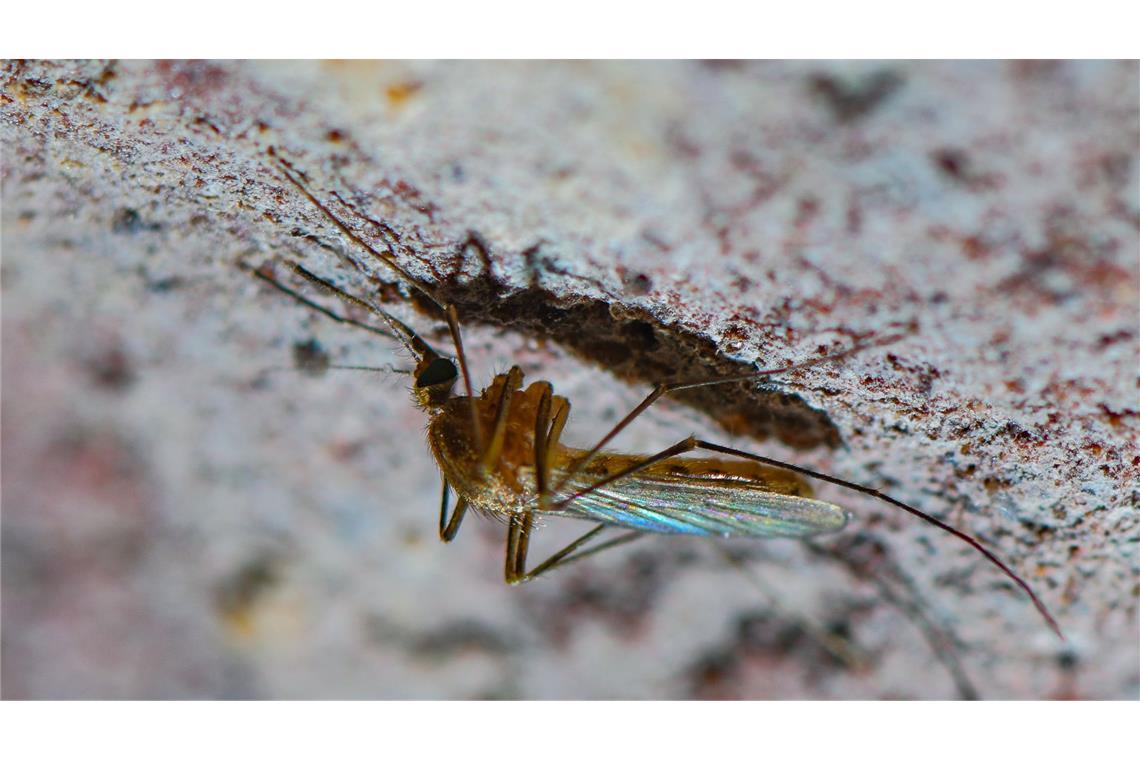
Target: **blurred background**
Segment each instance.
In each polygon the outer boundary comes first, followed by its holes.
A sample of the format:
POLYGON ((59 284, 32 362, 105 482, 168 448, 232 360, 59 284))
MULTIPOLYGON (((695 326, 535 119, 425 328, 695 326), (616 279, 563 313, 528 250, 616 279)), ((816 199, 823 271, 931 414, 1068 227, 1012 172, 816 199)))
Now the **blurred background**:
MULTIPOLYGON (((182 63, 5 62, 0 118, 3 141, 2 673, 4 698, 1135 698, 1140 684, 1137 397, 1140 82, 1135 62, 182 63), (301 261, 354 292, 373 294, 442 347, 446 328, 407 298, 378 263, 348 246, 264 160, 270 145, 289 157, 319 188, 390 226, 401 261, 460 303, 477 383, 516 363, 573 401, 569 441, 588 445, 670 373, 795 360, 915 321, 919 337, 806 375, 737 408, 729 390, 697 406, 660 405, 618 439, 628 451, 656 451, 692 432, 878 486, 981 536, 1040 593, 1069 636, 1056 641, 1024 597, 975 553, 882 505, 828 487, 820 492, 856 513, 846 533, 820 542, 712 542, 655 536, 516 589, 502 583, 504 526, 471 514, 453 545, 436 540, 439 479, 403 374, 323 371, 325 363, 408 367, 407 358, 381 338, 323 319, 249 276, 237 262, 285 275, 284 261, 301 261)), ((551 519, 533 553, 540 558, 587 527, 551 519)), ((381 225, 355 222, 370 240, 386 239, 381 225)))

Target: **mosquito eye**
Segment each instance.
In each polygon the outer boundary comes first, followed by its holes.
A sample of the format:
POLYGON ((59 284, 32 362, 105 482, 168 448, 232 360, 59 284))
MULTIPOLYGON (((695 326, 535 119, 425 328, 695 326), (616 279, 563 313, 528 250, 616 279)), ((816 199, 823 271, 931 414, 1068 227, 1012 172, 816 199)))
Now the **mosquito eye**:
POLYGON ((427 387, 454 381, 457 376, 457 370, 455 366, 450 360, 442 358, 436 358, 417 376, 415 387, 427 387))

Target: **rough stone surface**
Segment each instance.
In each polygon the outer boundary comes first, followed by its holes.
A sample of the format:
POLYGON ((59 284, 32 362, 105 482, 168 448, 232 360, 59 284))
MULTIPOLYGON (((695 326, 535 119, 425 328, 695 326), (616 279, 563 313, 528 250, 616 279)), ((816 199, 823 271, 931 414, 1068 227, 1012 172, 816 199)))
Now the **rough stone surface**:
MULTIPOLYGON (((0 95, 3 148, 3 688, 5 697, 361 697, 1136 698, 1140 689, 1140 536, 1137 360, 1140 329, 1140 81, 1136 63, 454 63, 306 64, 6 62, 0 95), (856 515, 845 533, 809 543, 649 539, 515 589, 502 584, 503 526, 471 518, 453 545, 435 540, 439 481, 403 376, 319 370, 323 363, 407 366, 390 342, 315 315, 240 270, 239 261, 293 283, 283 263, 298 260, 355 293, 374 296, 445 348, 443 323, 375 258, 351 246, 266 160, 273 146, 364 239, 389 247, 418 280, 459 307, 477 385, 515 362, 574 401, 569 440, 592 442, 659 382, 799 361, 914 327, 904 340, 759 386, 717 387, 656 406, 616 441, 627 450, 655 451, 693 432, 881 488, 979 536, 1030 582, 1069 637, 1059 642, 1015 587, 971 549, 882 503, 826 485, 818 490, 856 515)), ((534 552, 543 554, 583 527, 551 518, 534 552)))

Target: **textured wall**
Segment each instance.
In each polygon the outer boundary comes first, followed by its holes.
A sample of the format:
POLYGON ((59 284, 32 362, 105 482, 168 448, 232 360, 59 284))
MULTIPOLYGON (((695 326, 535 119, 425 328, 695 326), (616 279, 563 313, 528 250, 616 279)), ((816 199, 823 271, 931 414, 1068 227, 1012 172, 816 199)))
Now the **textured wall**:
MULTIPOLYGON (((5 697, 954 697, 1136 697, 1140 688, 1137 338, 1140 289, 1140 80, 1135 63, 557 63, 275 64, 5 63, 0 101, 3 166, 3 681, 5 697), (471 518, 450 547, 434 538, 439 483, 402 375, 310 371, 319 362, 407 366, 388 341, 326 321, 238 269, 297 260, 354 291, 380 297, 442 347, 447 331, 372 258, 348 245, 264 159, 270 145, 292 160, 370 241, 388 240, 416 277, 459 305, 478 383, 515 362, 574 401, 569 440, 595 440, 658 381, 799 360, 916 324, 908 339, 760 387, 720 387, 656 407, 617 440, 625 449, 651 451, 696 433, 879 487, 979 536, 1024 576, 1059 619, 1069 641, 1058 641, 1011 583, 966 546, 879 502, 828 486, 819 491, 856 514, 845 533, 809 544, 652 538, 515 589, 501 583, 503 526, 471 518)), ((534 552, 541 555, 581 528, 551 519, 534 552)))

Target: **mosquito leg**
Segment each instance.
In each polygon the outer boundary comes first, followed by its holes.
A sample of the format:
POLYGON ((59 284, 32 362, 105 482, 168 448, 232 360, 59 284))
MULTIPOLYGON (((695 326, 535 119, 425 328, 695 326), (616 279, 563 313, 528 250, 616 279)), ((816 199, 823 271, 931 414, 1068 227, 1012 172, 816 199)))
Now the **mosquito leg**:
POLYGON ((550 456, 557 446, 569 414, 571 404, 563 397, 554 395, 551 384, 540 380, 537 384, 542 388, 535 420, 534 446, 535 468, 535 482, 538 499, 537 509, 541 511, 548 508, 551 492, 549 480, 549 468, 550 456))
POLYGON ((444 478, 441 501, 439 524, 439 535, 442 542, 447 543, 452 541, 457 534, 468 507, 468 503, 465 498, 460 497, 455 510, 451 516, 450 521, 447 517, 449 484, 444 478))
POLYGON ((654 455, 649 456, 617 472, 607 476, 585 488, 574 493, 555 503, 551 509, 556 511, 562 509, 573 501, 592 492, 597 489, 633 474, 663 460, 691 451, 697 447, 698 442, 695 437, 691 436, 654 455))
POLYGON ((453 515, 441 535, 441 539, 446 543, 451 542, 457 534, 464 516, 468 508, 468 503, 466 499, 460 498, 453 515))
MULTIPOLYGON (((526 571, 526 559, 530 534, 533 529, 533 513, 529 512, 521 517, 513 517, 508 536, 506 581, 513 584, 528 581, 549 570, 640 538, 643 534, 635 532, 620 536, 585 550, 578 551, 587 543, 599 534, 607 526, 599 525, 546 560, 533 570, 526 571)), ((553 396, 550 384, 546 382, 539 399, 536 417, 534 443, 536 488, 540 498, 539 509, 543 508, 549 496, 548 483, 549 454, 557 444, 569 414, 570 403, 562 397, 553 396), (551 410, 554 405, 558 407, 552 415, 551 410)))
MULTIPOLYGON (((516 366, 508 372, 497 402, 492 439, 484 452, 483 465, 488 468, 496 463, 501 452, 506 432, 506 424, 512 396, 521 384, 521 370, 516 366)), ((448 521, 447 516, 449 484, 444 477, 442 491, 439 524, 439 534, 442 541, 449 542, 454 539, 469 505, 466 499, 461 496, 454 512, 448 521)))
POLYGON ((512 516, 508 534, 506 582, 515 585, 531 580, 552 569, 627 543, 642 537, 645 534, 634 532, 625 534, 582 551, 577 551, 609 527, 603 524, 598 525, 554 554, 531 571, 525 569, 527 541, 530 532, 533 528, 532 512, 524 516, 512 516))
POLYGON ((441 477, 442 487, 439 520, 439 532, 440 538, 446 542, 444 538, 445 532, 449 524, 447 516, 449 499, 449 485, 445 477, 441 477))
POLYGON ((491 437, 483 450, 482 464, 485 470, 491 468, 499 460, 505 440, 507 424, 512 397, 522 384, 522 370, 517 366, 513 366, 508 372, 497 402, 495 418, 491 437))
POLYGON ((549 476, 550 472, 549 467, 551 453, 558 447, 561 434, 567 421, 571 406, 568 400, 560 396, 553 396, 552 405, 556 407, 550 427, 549 434, 546 439, 545 453, 541 465, 542 469, 545 474, 545 492, 540 488, 538 510, 549 510, 549 503, 552 492, 550 488, 549 476))
POLYGON ((525 515, 518 513, 512 513, 509 517, 504 568, 504 577, 507 583, 512 585, 518 582, 519 564, 525 564, 525 550, 529 540, 529 532, 533 527, 533 522, 528 526, 524 524, 525 515), (527 542, 522 541, 524 529, 527 534, 527 542), (520 544, 523 548, 523 555, 520 563, 520 544))
MULTIPOLYGON (((337 229, 354 243, 390 268, 409 286, 423 294, 437 306, 446 317, 460 367, 467 396, 471 399, 470 404, 473 428, 479 441, 483 442, 483 435, 474 397, 471 377, 462 343, 456 307, 442 299, 430 289, 416 281, 403 266, 399 264, 391 250, 381 251, 370 244, 354 231, 309 189, 306 183, 292 164, 270 147, 268 153, 288 181, 296 187, 337 229)), ((359 268, 356 262, 349 258, 350 263, 359 268)), ((362 215, 349 207, 358 217, 362 215)))
POLYGON ((782 461, 761 456, 740 450, 692 438, 694 448, 742 458, 766 465, 786 470, 815 479, 830 483, 874 497, 903 510, 953 535, 979 552, 1013 581, 1026 593, 1038 611, 1053 631, 1064 641, 1064 637, 1056 621, 1028 584, 995 555, 983 546, 977 539, 918 509, 874 489, 782 461))
POLYGON ((755 370, 747 373, 718 378, 688 381, 681 381, 659 384, 649 395, 621 420, 592 448, 565 473, 555 489, 560 490, 563 485, 590 463, 603 447, 653 404, 665 395, 683 390, 714 385, 741 382, 790 372, 841 359, 860 352, 870 347, 889 344, 904 338, 905 334, 893 334, 874 340, 860 343, 848 349, 784 367, 755 370))
POLYGON ((571 408, 570 402, 566 398, 556 395, 552 398, 553 420, 548 437, 548 451, 553 451, 558 445, 562 433, 567 421, 571 408))
MULTIPOLYGON (((512 515, 507 531, 506 568, 506 582, 513 585, 531 580, 550 570, 607 549, 620 546, 641 537, 642 533, 628 533, 584 550, 580 550, 606 528, 604 524, 598 525, 555 553, 531 571, 527 572, 527 552, 530 542, 530 534, 535 524, 534 511, 521 515, 512 515)), ((549 453, 556 447, 570 413, 570 402, 554 394, 550 383, 545 383, 538 400, 538 410, 535 416, 535 482, 539 500, 539 510, 544 507, 549 496, 549 453)))
MULTIPOLYGON (((604 524, 597 526, 550 557, 533 570, 527 572, 526 563, 530 536, 534 526, 534 512, 511 515, 508 533, 505 567, 505 580, 512 585, 530 580, 551 569, 639 538, 642 534, 632 533, 617 537, 583 551, 578 551, 606 528, 604 524)), ((551 387, 547 382, 540 395, 536 417, 534 443, 536 485, 539 495, 541 509, 549 495, 548 484, 549 453, 556 444, 568 417, 570 405, 565 399, 553 396, 551 387), (558 408, 552 416, 551 409, 555 403, 558 408)))
POLYGON ((476 406, 471 376, 463 346, 457 310, 453 304, 447 304, 444 308, 450 334, 456 350, 456 354, 460 367, 466 393, 469 401, 476 440, 483 441, 483 434, 479 417, 476 406))
POLYGON ((541 389, 535 420, 534 440, 535 476, 535 482, 539 500, 539 510, 545 505, 548 495, 548 461, 551 442, 548 438, 552 427, 551 411, 553 391, 550 383, 542 381, 540 385, 541 389))
POLYGON ((529 540, 534 527, 534 516, 533 512, 527 512, 521 516, 520 523, 520 532, 518 541, 516 546, 515 563, 513 570, 515 577, 520 577, 525 575, 525 570, 526 560, 529 548, 529 540))
MULTIPOLYGON (((576 541, 569 547, 571 551, 562 550, 543 562, 533 570, 525 573, 520 582, 525 582, 557 567, 561 567, 609 549, 627 544, 644 537, 645 533, 631 531, 584 550, 573 553, 574 549, 581 548, 582 544, 576 541)), ((608 526, 601 525, 591 531, 592 537, 600 533, 600 529, 608 526)))
MULTIPOLYGON (((491 441, 484 453, 483 464, 487 469, 496 463, 501 452, 506 432, 506 424, 512 396, 521 384, 521 370, 516 366, 509 371, 498 399, 495 418, 495 424, 491 441)), ((441 541, 448 542, 454 539, 469 505, 466 499, 461 497, 450 520, 445 522, 446 518, 448 495, 448 483, 444 478, 442 491, 439 529, 441 541)), ((508 549, 508 563, 510 554, 508 549)))
POLYGON ((482 445, 485 440, 472 383, 471 375, 462 341, 457 309, 452 303, 444 304, 436 299, 436 302, 444 311, 460 368, 466 393, 469 400, 468 404, 475 438, 482 445))
POLYGON ((696 449, 701 449, 753 461, 762 464, 786 470, 872 496, 903 510, 951 534, 972 547, 998 568, 1024 591, 1052 630, 1064 641, 1064 637, 1056 621, 1028 584, 975 538, 916 508, 895 499, 877 490, 792 464, 690 437, 659 453, 634 464, 568 496, 555 504, 552 509, 559 510, 578 498, 665 459, 696 449))

